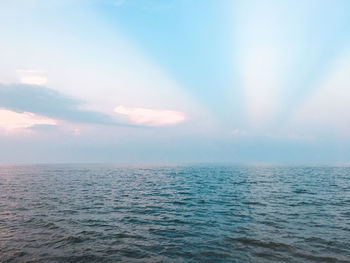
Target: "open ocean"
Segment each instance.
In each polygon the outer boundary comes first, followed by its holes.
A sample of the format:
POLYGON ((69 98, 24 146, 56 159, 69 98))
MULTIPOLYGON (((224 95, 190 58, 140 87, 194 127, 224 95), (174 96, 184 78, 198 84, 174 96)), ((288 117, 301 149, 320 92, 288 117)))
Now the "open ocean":
POLYGON ((2 165, 0 169, 0 262, 195 262, 350 262, 350 166, 263 166, 201 165, 46 165, 10 166, 2 165))

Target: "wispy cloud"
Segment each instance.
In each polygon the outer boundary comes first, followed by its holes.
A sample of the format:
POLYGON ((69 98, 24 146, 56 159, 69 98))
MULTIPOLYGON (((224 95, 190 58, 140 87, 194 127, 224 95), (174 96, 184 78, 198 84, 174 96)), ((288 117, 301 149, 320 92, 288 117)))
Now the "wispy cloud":
POLYGON ((173 125, 181 123, 186 121, 187 117, 185 113, 177 111, 167 110, 162 110, 150 109, 133 107, 117 106, 114 111, 119 114, 126 115, 130 122, 134 124, 144 125, 149 126, 162 126, 173 125))

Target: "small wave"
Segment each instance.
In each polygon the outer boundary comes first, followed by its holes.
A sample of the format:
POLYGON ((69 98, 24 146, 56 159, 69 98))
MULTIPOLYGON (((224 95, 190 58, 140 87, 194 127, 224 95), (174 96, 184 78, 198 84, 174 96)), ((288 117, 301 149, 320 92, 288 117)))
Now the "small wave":
POLYGON ((350 263, 349 258, 341 257, 342 256, 328 255, 314 255, 297 252, 292 254, 294 255, 293 256, 309 260, 313 262, 326 262, 337 263, 335 262, 344 263, 350 263))
POLYGON ((247 205, 251 206, 249 205, 254 206, 262 206, 266 207, 267 205, 263 203, 256 201, 244 201, 243 204, 247 205))
POLYGON ((298 194, 308 193, 310 192, 305 189, 296 189, 292 192, 298 194))
POLYGON ((229 254, 225 253, 220 253, 212 251, 205 251, 207 252, 202 252, 201 255, 206 257, 207 258, 211 258, 215 259, 220 258, 226 259, 224 258, 232 258, 233 256, 229 254))
POLYGON ((45 228, 52 229, 58 229, 59 227, 55 224, 53 222, 49 222, 43 225, 45 228))
POLYGON ((229 242, 237 242, 245 245, 259 247, 272 249, 282 251, 292 251, 293 248, 289 245, 284 243, 279 243, 271 241, 266 241, 254 239, 244 237, 241 237, 237 238, 228 238, 224 241, 229 242))

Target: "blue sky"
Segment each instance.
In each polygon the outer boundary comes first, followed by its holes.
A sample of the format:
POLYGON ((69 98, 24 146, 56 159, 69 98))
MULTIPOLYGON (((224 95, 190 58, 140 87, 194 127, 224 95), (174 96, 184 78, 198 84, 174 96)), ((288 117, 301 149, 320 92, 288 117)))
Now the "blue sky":
POLYGON ((350 2, 345 0, 303 1, 251 0, 247 1, 211 0, 144 0, 50 0, 13 0, 0 2, 0 163, 76 162, 232 162, 317 163, 348 162, 350 157, 350 17, 350 2))

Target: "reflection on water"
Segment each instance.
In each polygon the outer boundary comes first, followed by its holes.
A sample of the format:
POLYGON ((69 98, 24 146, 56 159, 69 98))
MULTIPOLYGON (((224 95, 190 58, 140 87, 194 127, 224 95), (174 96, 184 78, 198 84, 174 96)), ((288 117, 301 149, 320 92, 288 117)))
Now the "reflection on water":
POLYGON ((118 261, 139 262, 328 262, 350 262, 350 167, 296 167, 199 165, 115 166, 83 165, 39 165, 35 166, 0 166, 0 262, 114 262, 118 261))

